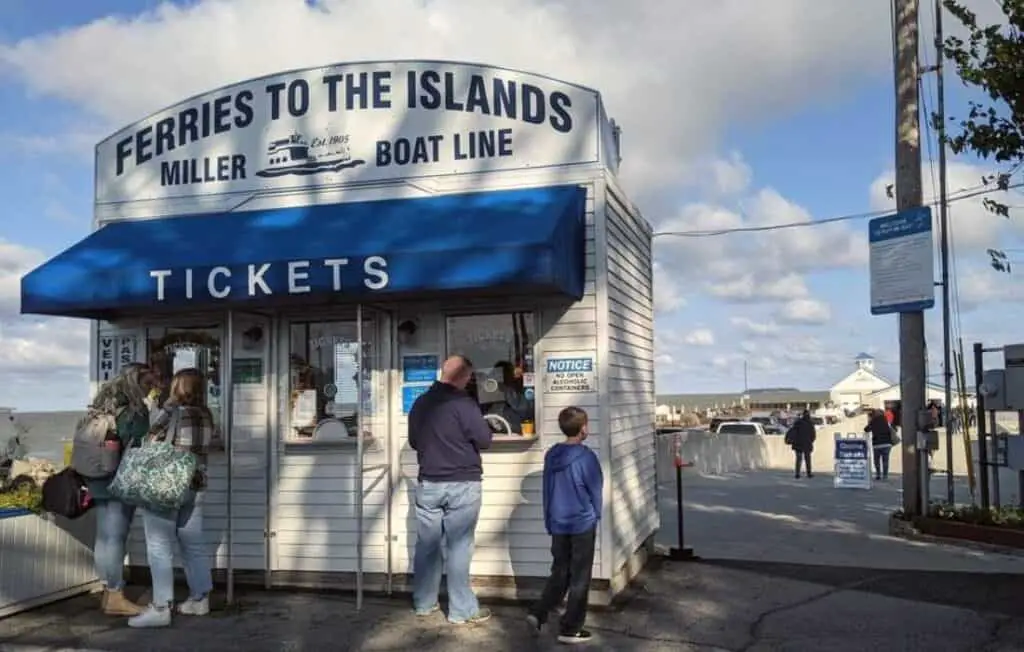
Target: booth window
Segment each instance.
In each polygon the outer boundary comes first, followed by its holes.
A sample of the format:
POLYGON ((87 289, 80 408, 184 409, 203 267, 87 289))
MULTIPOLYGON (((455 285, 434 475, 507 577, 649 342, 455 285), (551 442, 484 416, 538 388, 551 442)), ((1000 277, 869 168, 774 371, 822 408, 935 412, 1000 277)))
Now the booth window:
POLYGON ((221 329, 217 327, 198 327, 194 328, 148 328, 147 341, 148 364, 155 373, 162 393, 158 400, 161 404, 167 399, 171 380, 174 374, 184 369, 195 368, 203 374, 206 387, 206 402, 214 416, 216 423, 220 423, 222 394, 221 387, 222 354, 221 329))
MULTIPOLYGON (((467 389, 479 404, 483 414, 500 416, 507 423, 512 434, 533 434, 535 417, 534 384, 535 373, 533 348, 536 340, 536 327, 534 315, 528 311, 507 313, 458 316, 448 317, 446 325, 448 354, 463 354, 474 363, 475 375, 467 389)), ((505 427, 501 420, 494 419, 491 426, 505 427)))
POLYGON ((373 337, 372 323, 364 324, 361 344, 355 320, 328 322, 292 323, 290 329, 289 369, 290 387, 289 397, 290 439, 294 441, 327 441, 355 436, 361 420, 364 433, 368 429, 373 410, 372 371, 373 337), (359 395, 360 363, 366 367, 362 370, 363 402, 360 416, 359 395))

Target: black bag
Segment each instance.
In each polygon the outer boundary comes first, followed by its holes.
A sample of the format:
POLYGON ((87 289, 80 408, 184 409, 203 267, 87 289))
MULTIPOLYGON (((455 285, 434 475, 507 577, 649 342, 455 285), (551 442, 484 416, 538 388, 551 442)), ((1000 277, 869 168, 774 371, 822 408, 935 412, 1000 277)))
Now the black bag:
POLYGON ((71 519, 79 518, 87 512, 92 506, 92 498, 82 477, 69 466, 47 479, 42 486, 42 506, 45 511, 71 519))

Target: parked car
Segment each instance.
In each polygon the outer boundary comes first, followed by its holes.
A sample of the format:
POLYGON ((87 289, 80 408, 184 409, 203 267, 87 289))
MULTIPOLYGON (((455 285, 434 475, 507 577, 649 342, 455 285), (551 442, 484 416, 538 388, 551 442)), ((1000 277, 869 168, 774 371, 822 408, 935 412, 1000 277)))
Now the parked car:
POLYGON ((711 432, 717 432, 720 425, 724 423, 731 423, 740 422, 741 419, 734 417, 716 417, 711 419, 708 429, 711 432))
POLYGON ((763 435, 767 434, 763 426, 759 423, 751 421, 735 421, 720 424, 715 433, 719 434, 750 435, 763 435))

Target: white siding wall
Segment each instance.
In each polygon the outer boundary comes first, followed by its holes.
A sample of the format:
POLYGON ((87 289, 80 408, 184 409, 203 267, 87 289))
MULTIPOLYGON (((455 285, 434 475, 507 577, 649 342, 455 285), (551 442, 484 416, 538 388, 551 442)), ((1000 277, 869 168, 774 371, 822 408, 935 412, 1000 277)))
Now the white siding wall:
MULTIPOLYGON (((566 406, 576 405, 590 412, 592 437, 587 443, 599 451, 604 434, 596 393, 579 395, 539 393, 537 400, 538 417, 537 421, 538 441, 525 450, 521 444, 498 444, 484 455, 483 507, 477 531, 476 549, 471 570, 474 575, 491 576, 545 577, 550 569, 550 541, 543 524, 541 475, 545 450, 563 439, 557 424, 557 413, 566 406)), ((587 190, 586 228, 586 293, 581 301, 557 308, 540 309, 530 304, 481 304, 478 311, 462 303, 421 309, 409 307, 396 317, 397 321, 415 316, 420 322, 414 347, 398 353, 455 353, 446 351, 445 313, 495 313, 532 309, 537 318, 540 338, 535 348, 539 387, 544 356, 552 354, 596 355, 597 327, 595 292, 594 183, 584 183, 587 190)), ((411 508, 417 473, 416 455, 407 442, 407 421, 401 410, 401 400, 395 400, 393 426, 400 470, 396 477, 393 530, 396 542, 393 550, 395 573, 411 573, 415 536, 415 523, 411 508)), ((602 552, 599 541, 594 567, 595 578, 600 578, 602 552)))
POLYGON ((607 348, 602 368, 606 384, 602 392, 606 401, 607 435, 610 441, 609 454, 610 470, 609 479, 611 504, 606 510, 605 527, 612 529, 605 540, 613 547, 610 572, 614 574, 628 558, 659 526, 659 515, 656 507, 655 452, 654 430, 655 413, 652 253, 650 228, 613 182, 608 180, 605 197, 605 221, 607 248, 607 348))

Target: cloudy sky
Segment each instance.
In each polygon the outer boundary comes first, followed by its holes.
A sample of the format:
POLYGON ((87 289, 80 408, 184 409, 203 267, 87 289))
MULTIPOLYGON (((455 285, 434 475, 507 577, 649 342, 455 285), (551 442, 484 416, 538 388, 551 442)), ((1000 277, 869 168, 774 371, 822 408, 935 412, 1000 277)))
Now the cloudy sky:
MULTIPOLYGON (((422 58, 477 61, 543 73, 600 89, 609 112, 623 128, 623 183, 658 231, 693 231, 803 222, 890 208, 885 189, 892 179, 893 117, 890 20, 888 0, 634 0, 195 0, 175 2, 144 0, 3 0, 0 4, 0 143, 5 156, 0 188, 7 198, 0 226, 0 404, 26 410, 76 408, 86 401, 87 328, 80 322, 18 317, 20 275, 87 234, 92 212, 92 145, 116 129, 186 97, 252 76, 346 60, 422 58)), ((876 355, 881 369, 896 377, 896 318, 871 316, 868 307, 866 220, 856 220, 802 228, 705 238, 659 238, 656 254, 660 393, 741 390, 746 360, 752 386, 826 387, 846 373, 861 350, 876 355)), ((1019 222, 989 216, 975 198, 953 204, 959 325, 965 342, 1011 343, 1019 314, 1020 281, 988 270, 986 247, 1024 248, 1019 222)), ((950 161, 949 190, 977 189, 987 167, 967 158, 950 161)), ((935 379, 941 379, 938 310, 927 315, 935 379)), ((947 103, 952 116, 965 105, 959 84, 950 79, 947 103)), ((992 0, 970 0, 983 16, 994 16, 992 0)), ((925 167, 925 195, 936 193, 932 169, 925 167)), ((1024 205, 1016 193, 1006 203, 1024 205)))

